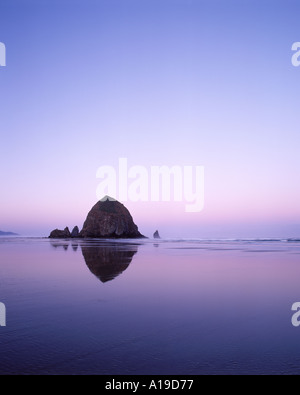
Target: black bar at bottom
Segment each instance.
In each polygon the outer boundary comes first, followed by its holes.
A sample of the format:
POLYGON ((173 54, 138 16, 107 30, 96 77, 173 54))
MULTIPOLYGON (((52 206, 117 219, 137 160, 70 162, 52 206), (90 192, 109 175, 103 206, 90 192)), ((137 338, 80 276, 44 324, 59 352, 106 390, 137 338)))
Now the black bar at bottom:
POLYGON ((154 392, 168 390, 175 390, 179 392, 195 390, 200 388, 199 376, 172 376, 166 375, 162 376, 158 375, 138 375, 134 376, 130 375, 128 376, 98 376, 97 383, 98 388, 109 393, 111 391, 128 391, 134 393, 138 393, 146 391, 154 392), (100 384, 98 381, 99 378, 100 384), (197 388, 198 384, 199 388, 197 388))

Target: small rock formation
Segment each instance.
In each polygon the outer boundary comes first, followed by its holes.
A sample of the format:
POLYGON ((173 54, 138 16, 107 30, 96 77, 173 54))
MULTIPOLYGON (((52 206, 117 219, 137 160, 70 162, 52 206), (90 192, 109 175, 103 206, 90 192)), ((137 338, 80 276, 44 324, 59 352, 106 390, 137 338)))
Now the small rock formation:
POLYGON ((153 238, 156 239, 161 239, 160 235, 159 234, 158 230, 153 234, 153 238))
POLYGON ((75 226, 71 233, 71 238, 78 238, 79 236, 79 232, 80 234, 78 226, 75 226))
POLYGON ((71 238, 71 234, 68 227, 67 227, 63 230, 56 229, 52 231, 49 237, 50 238, 71 238))
POLYGON ((146 238, 138 230, 138 228, 135 224, 131 215, 125 206, 119 202, 107 196, 101 200, 91 209, 83 226, 80 236, 84 238, 146 238))
POLYGON ((75 226, 71 233, 68 227, 67 227, 63 230, 56 229, 52 231, 49 237, 50 238, 57 239, 61 238, 65 239, 72 238, 79 238, 79 230, 78 226, 75 226))

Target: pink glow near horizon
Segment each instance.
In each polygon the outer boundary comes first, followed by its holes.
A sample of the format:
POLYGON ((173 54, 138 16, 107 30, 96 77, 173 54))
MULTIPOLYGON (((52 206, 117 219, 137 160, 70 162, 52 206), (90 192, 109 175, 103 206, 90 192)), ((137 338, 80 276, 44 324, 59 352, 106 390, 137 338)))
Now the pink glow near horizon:
POLYGON ((43 233, 55 227, 82 225, 89 210, 97 201, 96 192, 99 182, 96 178, 98 166, 118 166, 118 158, 128 158, 128 166, 205 166, 205 207, 201 213, 185 213, 184 203, 124 202, 140 227, 149 230, 156 224, 170 234, 179 228, 186 234, 201 235, 206 228, 230 227, 236 224, 236 233, 246 233, 248 225, 270 226, 265 232, 269 235, 273 225, 283 226, 282 233, 300 234, 299 134, 297 129, 300 100, 300 71, 291 64, 291 44, 299 38, 297 10, 280 2, 272 7, 272 14, 259 2, 237 5, 233 9, 220 3, 216 8, 209 2, 170 2, 162 0, 159 6, 154 2, 119 2, 119 8, 101 0, 92 5, 68 8, 55 1, 46 11, 36 2, 22 5, 18 11, 8 8, 0 14, 0 25, 7 51, 7 66, 0 70, 0 108, 4 111, 1 120, 1 185, 0 230, 43 233), (83 54, 78 56, 77 42, 84 43, 83 54), (214 49, 217 41, 219 50, 217 58, 214 49), (25 51, 24 41, 32 43, 25 51), (53 63, 53 52, 59 61, 53 63))

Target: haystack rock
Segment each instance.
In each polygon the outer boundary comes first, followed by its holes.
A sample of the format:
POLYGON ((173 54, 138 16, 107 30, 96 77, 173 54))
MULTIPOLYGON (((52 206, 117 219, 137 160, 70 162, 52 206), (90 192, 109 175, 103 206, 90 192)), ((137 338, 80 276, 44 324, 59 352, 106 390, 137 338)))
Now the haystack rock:
POLYGON ((84 238, 146 238, 139 231, 137 226, 135 224, 131 215, 125 206, 119 202, 107 196, 101 200, 91 209, 83 226, 80 236, 84 238))
POLYGON ((70 238, 71 236, 71 234, 68 227, 67 227, 63 230, 56 229, 52 231, 49 237, 50 238, 70 238))
POLYGON ((158 231, 157 231, 153 234, 153 238, 156 239, 161 239, 160 235, 158 231))

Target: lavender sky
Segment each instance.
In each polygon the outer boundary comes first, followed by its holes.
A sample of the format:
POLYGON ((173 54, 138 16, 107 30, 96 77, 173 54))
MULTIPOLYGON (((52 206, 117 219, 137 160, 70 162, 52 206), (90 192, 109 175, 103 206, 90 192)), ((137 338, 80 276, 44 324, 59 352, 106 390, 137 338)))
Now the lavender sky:
POLYGON ((0 229, 15 231, 25 235, 48 235, 53 228, 77 225, 81 227, 89 209, 96 203, 97 169, 105 165, 117 166, 119 158, 127 158, 130 166, 177 165, 200 165, 205 167, 205 209, 199 213, 184 213, 184 203, 126 202, 142 233, 150 236, 157 227, 165 237, 300 237, 300 161, 299 148, 300 68, 292 67, 292 43, 300 40, 300 2, 287 0, 225 0, 0 0, 0 42, 6 43, 7 67, 0 67, 0 144, 1 186, 0 229))

